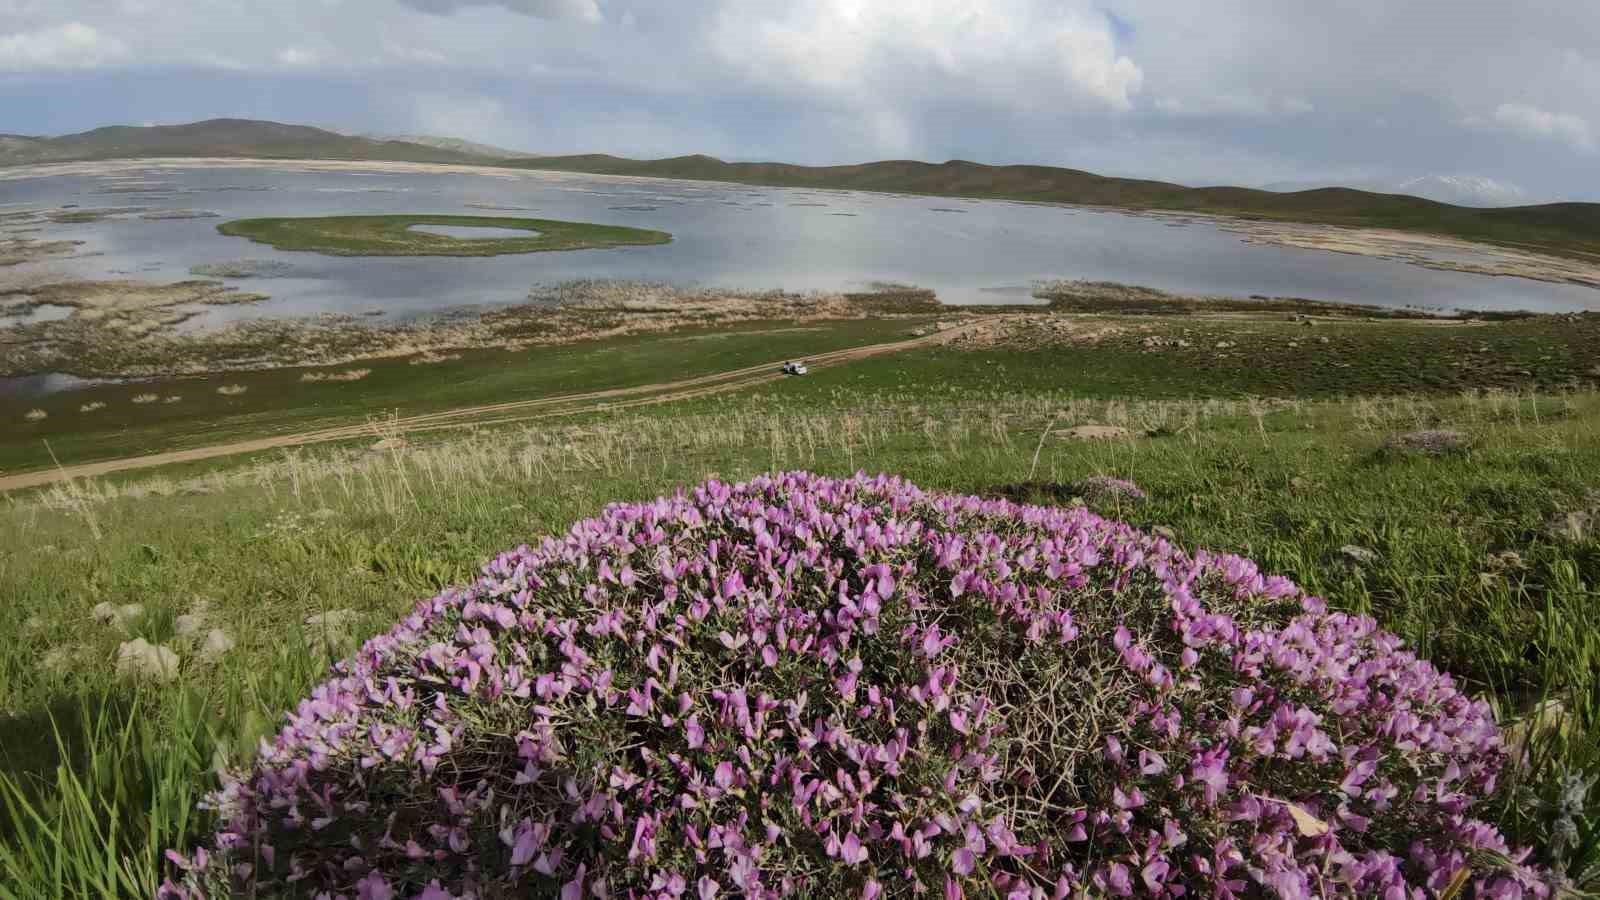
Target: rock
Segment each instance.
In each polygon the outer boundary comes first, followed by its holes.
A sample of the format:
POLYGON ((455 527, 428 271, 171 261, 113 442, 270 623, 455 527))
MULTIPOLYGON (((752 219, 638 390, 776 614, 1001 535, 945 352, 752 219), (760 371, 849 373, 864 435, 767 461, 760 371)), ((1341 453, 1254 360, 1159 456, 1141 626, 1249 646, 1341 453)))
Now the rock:
POLYGON ((1588 370, 1588 374, 1596 377, 1600 377, 1600 364, 1592 367, 1588 370))
POLYGON ((209 631, 199 651, 199 658, 206 662, 215 662, 219 660, 236 646, 234 640, 222 629, 214 628, 209 631))
POLYGON ((1349 568, 1356 569, 1376 562, 1379 558, 1379 554, 1374 550, 1356 545, 1343 545, 1338 552, 1338 556, 1349 568))
POLYGON ((1529 745, 1535 741, 1559 734, 1567 730, 1572 720, 1571 714, 1561 699, 1549 699, 1536 704, 1531 710, 1504 727, 1503 732, 1504 745, 1514 758, 1523 756, 1531 749, 1529 745))
POLYGON ((92 607, 91 614, 96 622, 102 625, 114 625, 118 627, 125 628, 143 616, 143 607, 139 604, 128 604, 121 606, 115 606, 106 602, 102 602, 92 607))
POLYGON ((1148 499, 1146 493, 1132 481, 1106 476, 1093 476, 1077 482, 1073 485, 1074 492, 1089 500, 1105 502, 1109 501, 1134 502, 1141 502, 1148 499))
POLYGON ((142 637, 119 645, 116 662, 116 672, 119 678, 142 677, 162 681, 168 681, 177 676, 179 663, 177 654, 165 646, 148 644, 142 637))
POLYGON ((1135 436, 1134 432, 1124 427, 1098 424, 1087 424, 1056 431, 1055 436, 1059 438, 1079 440, 1106 440, 1127 439, 1135 436))
POLYGON ((1463 452, 1469 448, 1471 442, 1468 435, 1459 431, 1439 429, 1438 428, 1393 434, 1384 444, 1384 448, 1392 453, 1437 456, 1463 452))
POLYGON ((1591 538, 1593 534, 1596 516, 1591 511, 1577 510, 1558 514, 1548 519, 1541 529, 1541 533, 1548 539, 1556 543, 1572 544, 1581 543, 1591 538))
POLYGON ((1319 343, 1323 344, 1327 344, 1331 343, 1331 339, 1326 336, 1319 336, 1318 339, 1319 343))
POLYGON ((175 633, 182 637, 188 637, 197 634, 204 624, 202 616, 191 613, 177 616, 174 622, 175 633))

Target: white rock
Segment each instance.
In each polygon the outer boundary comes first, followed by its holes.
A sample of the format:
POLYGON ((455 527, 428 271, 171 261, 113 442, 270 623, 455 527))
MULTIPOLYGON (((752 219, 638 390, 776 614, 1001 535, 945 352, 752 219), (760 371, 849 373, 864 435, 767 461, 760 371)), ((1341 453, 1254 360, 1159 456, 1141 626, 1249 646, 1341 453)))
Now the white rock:
POLYGON ((197 634, 203 626, 203 620, 201 616, 193 613, 177 616, 174 622, 175 633, 182 637, 188 637, 197 634))
POLYGON ((221 629, 214 628, 209 631, 205 640, 200 649, 199 654, 200 659, 207 662, 214 662, 220 659, 235 647, 235 642, 226 632, 221 629))
POLYGON ((1340 548, 1339 555, 1346 565, 1355 568, 1373 563, 1378 560, 1379 554, 1371 549, 1355 545, 1345 545, 1340 548))
POLYGON ((97 623, 104 625, 114 625, 118 627, 126 627, 136 621, 143 616, 144 608, 139 604, 128 604, 121 606, 115 606, 106 602, 102 602, 92 607, 91 614, 97 623))
POLYGON ((168 681, 177 676, 179 663, 177 654, 165 646, 148 644, 142 637, 119 645, 116 663, 116 672, 119 677, 146 677, 161 681, 168 681))

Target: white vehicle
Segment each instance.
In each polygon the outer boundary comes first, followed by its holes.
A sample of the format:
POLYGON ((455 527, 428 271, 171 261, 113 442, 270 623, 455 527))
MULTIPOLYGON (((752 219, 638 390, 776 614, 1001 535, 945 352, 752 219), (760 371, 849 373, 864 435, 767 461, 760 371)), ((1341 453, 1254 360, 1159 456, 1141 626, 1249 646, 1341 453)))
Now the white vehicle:
POLYGON ((791 375, 802 376, 808 374, 809 370, 807 366, 802 362, 795 362, 791 361, 784 364, 782 370, 784 374, 791 375))

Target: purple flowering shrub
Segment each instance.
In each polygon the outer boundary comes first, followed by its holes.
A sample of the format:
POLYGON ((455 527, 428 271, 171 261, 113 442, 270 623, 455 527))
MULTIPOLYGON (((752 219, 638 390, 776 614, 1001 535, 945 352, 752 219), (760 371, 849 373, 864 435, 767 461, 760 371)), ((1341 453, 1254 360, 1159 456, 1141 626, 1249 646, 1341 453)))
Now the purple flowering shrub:
POLYGON ((164 897, 301 894, 363 898, 856 896, 1039 897, 1115 896, 1298 897, 1548 896, 1545 878, 1474 814, 1506 761, 1490 711, 1368 619, 1325 611, 1322 602, 1237 556, 1194 553, 1088 512, 924 492, 894 477, 836 480, 795 472, 731 486, 713 481, 656 502, 614 505, 560 537, 500 555, 470 588, 446 590, 365 646, 301 704, 253 767, 214 797, 223 825, 209 846, 181 857, 164 897))

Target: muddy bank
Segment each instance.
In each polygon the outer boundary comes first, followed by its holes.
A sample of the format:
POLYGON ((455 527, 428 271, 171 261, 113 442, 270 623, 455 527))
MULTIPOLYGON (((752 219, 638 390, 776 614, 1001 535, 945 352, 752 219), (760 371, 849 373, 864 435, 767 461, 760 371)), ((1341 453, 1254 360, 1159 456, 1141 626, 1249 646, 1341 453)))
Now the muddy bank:
POLYGON ((82 377, 142 377, 349 363, 364 360, 412 356, 421 364, 455 358, 453 351, 469 349, 520 349, 726 323, 768 320, 810 321, 938 312, 941 308, 930 291, 854 294, 722 291, 630 282, 576 282, 536 289, 525 304, 496 310, 465 312, 401 324, 372 326, 351 315, 327 315, 306 319, 255 319, 205 331, 182 331, 174 328, 204 304, 253 302, 263 298, 204 280, 159 286, 130 282, 82 282, 45 286, 0 297, 0 308, 47 304, 73 307, 73 314, 59 321, 34 322, 0 330, 0 377, 56 371, 82 377))
POLYGON ((83 242, 72 240, 59 240, 43 241, 25 237, 15 236, 0 239, 0 267, 10 267, 23 264, 71 257, 83 242))
MULTIPOLYGON (((258 302, 266 296, 243 292, 218 282, 198 280, 164 284, 129 281, 74 281, 0 285, 0 316, 24 316, 36 309, 70 310, 66 317, 27 321, 0 330, 0 375, 15 376, 51 371, 113 378, 128 373, 121 370, 120 359, 148 357, 151 365, 158 366, 155 356, 176 327, 196 315, 205 306, 258 302)), ((146 374, 159 371, 157 366, 144 370, 146 374)))
POLYGON ((1589 259, 1563 257, 1435 234, 1370 227, 1251 220, 1205 214, 1118 210, 1105 207, 1106 211, 1162 220, 1171 226, 1208 225, 1239 236, 1247 243, 1321 251, 1376 258, 1434 270, 1493 276, 1524 278, 1542 282, 1600 288, 1600 257, 1589 259))

